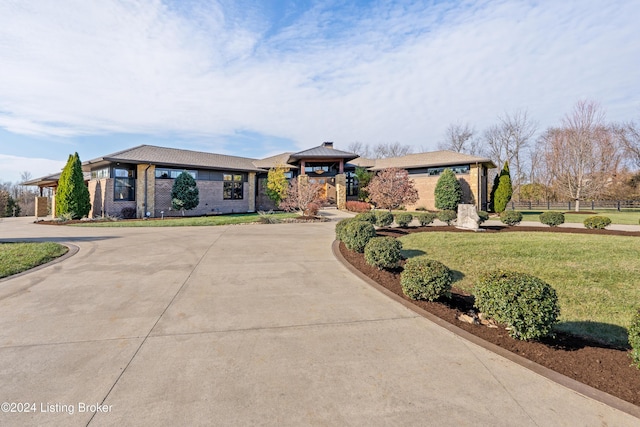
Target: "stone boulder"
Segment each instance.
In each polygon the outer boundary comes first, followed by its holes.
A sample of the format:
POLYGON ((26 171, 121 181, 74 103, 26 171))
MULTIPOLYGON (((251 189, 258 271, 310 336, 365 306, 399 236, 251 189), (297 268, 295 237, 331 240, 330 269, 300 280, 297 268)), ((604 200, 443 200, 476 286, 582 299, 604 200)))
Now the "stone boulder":
POLYGON ((476 206, 472 204, 459 204, 458 206, 457 221, 456 226, 459 228, 473 230, 479 230, 479 217, 476 210, 476 206))

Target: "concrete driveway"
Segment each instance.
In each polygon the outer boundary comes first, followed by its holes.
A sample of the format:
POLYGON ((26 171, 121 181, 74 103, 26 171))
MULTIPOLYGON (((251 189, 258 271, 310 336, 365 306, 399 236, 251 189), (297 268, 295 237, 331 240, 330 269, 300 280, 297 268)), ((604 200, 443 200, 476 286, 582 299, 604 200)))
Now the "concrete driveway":
POLYGON ((375 290, 337 262, 331 252, 334 223, 158 228, 82 228, 35 225, 22 218, 0 221, 0 239, 43 238, 69 242, 79 247, 79 252, 62 263, 0 282, 0 401, 14 403, 11 408, 22 412, 0 412, 0 425, 92 425, 453 425, 457 426, 640 425, 640 420, 568 389, 461 338, 423 318, 375 290))

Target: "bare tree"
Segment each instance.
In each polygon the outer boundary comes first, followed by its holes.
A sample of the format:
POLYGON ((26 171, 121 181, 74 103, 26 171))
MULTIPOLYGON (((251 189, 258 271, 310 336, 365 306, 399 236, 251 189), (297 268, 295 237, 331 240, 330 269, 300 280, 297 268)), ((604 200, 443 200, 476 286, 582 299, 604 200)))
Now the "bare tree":
POLYGON ((456 152, 471 154, 477 154, 478 148, 477 142, 473 137, 476 131, 467 123, 462 124, 460 123, 451 123, 445 131, 444 139, 438 144, 438 148, 442 150, 448 150, 456 152))
POLYGON ((378 172, 371 180, 369 184, 366 188, 369 194, 370 199, 377 207, 391 210, 405 204, 412 204, 417 202, 419 198, 418 192, 414 185, 414 181, 410 179, 407 171, 399 168, 387 168, 378 172))
POLYGON ((356 141, 349 143, 347 147, 347 151, 353 153, 357 154, 361 157, 367 158, 371 158, 371 152, 370 148, 368 144, 365 144, 359 141, 356 141))
POLYGON ((618 134, 620 137, 621 142, 626 154, 635 162, 636 166, 640 167, 640 124, 636 124, 635 122, 629 122, 617 127, 618 134))
POLYGON ((357 141, 351 143, 347 146, 347 150, 357 154, 362 157, 369 158, 379 158, 398 157, 413 153, 413 149, 410 145, 402 144, 398 142, 390 143, 380 143, 373 146, 357 141))
POLYGON ((575 201, 575 210, 580 211, 580 201, 586 198, 595 198, 602 194, 609 179, 613 177, 620 165, 621 157, 614 129, 606 124, 604 114, 596 103, 591 101, 580 101, 575 106, 573 112, 564 117, 562 127, 547 130, 544 137, 545 160, 548 170, 553 177, 558 189, 561 193, 575 201))
POLYGON ((517 111, 512 114, 505 113, 503 116, 498 117, 499 123, 486 130, 484 134, 484 153, 498 164, 503 164, 508 160, 513 181, 514 194, 518 195, 520 185, 526 178, 526 173, 525 164, 526 154, 525 150, 529 147, 532 138, 537 130, 537 124, 530 119, 526 111, 517 111))

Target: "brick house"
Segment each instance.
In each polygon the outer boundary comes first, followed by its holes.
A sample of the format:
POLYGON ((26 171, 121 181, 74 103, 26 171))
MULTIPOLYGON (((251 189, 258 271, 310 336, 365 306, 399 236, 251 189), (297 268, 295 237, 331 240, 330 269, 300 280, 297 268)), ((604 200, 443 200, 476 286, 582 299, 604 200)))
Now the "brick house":
MULTIPOLYGON (((476 204, 479 209, 486 209, 487 197, 487 170, 496 167, 489 159, 446 151, 423 153, 384 159, 365 159, 351 153, 335 149, 330 141, 319 146, 298 152, 284 153, 264 159, 256 159, 179 149, 142 145, 83 162, 83 170, 87 176, 92 208, 89 216, 120 215, 124 208, 134 209, 138 218, 181 215, 171 208, 171 190, 176 177, 185 170, 195 178, 199 191, 200 204, 188 215, 203 215, 250 212, 275 208, 266 195, 266 181, 268 170, 279 165, 288 169, 288 178, 301 177, 323 185, 324 195, 330 203, 343 207, 346 200, 357 198, 358 186, 354 171, 357 166, 375 171, 390 167, 400 167, 408 170, 420 194, 420 200, 414 205, 406 207, 411 210, 421 206, 431 209, 435 208, 433 192, 439 175, 446 167, 453 169, 463 186, 464 202, 476 204)), ((56 188, 58 182, 50 176, 33 180, 24 184, 56 188)))

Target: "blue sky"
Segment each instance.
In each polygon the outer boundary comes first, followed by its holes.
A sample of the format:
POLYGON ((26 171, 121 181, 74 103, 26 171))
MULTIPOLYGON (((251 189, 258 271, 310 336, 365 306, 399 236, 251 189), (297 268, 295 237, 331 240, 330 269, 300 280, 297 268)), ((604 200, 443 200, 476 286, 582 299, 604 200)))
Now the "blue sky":
POLYGON ((498 115, 526 109, 541 129, 557 124, 580 98, 599 101, 611 121, 640 120, 640 1, 632 0, 355 1, 233 0, 209 1, 124 0, 32 2, 5 0, 0 3, 0 181, 18 181, 21 170, 40 176, 60 169, 70 153, 77 151, 84 161, 143 143, 261 158, 284 151, 300 150, 331 140, 340 149, 357 140, 366 143, 399 142, 420 149, 435 149, 449 123, 466 121, 480 131, 495 123, 498 115))

